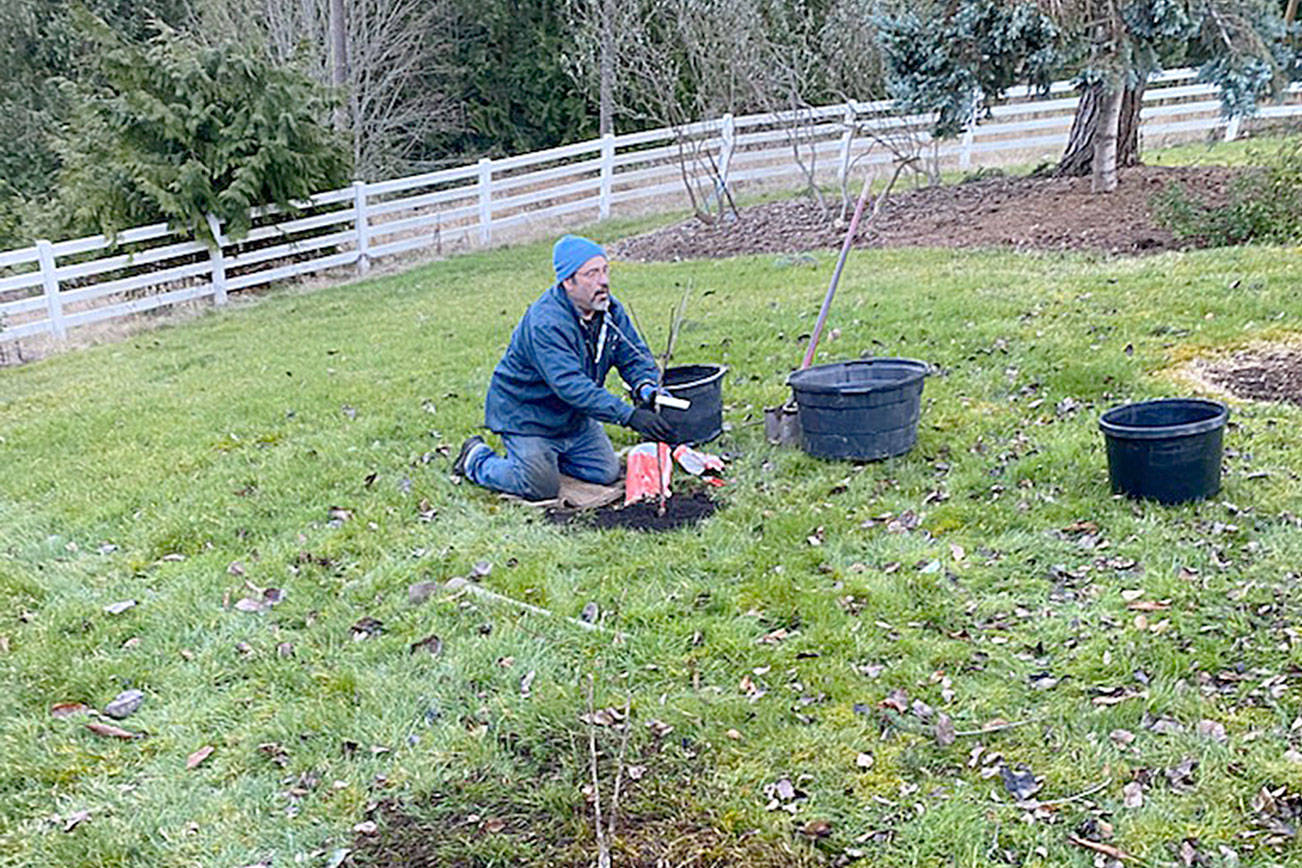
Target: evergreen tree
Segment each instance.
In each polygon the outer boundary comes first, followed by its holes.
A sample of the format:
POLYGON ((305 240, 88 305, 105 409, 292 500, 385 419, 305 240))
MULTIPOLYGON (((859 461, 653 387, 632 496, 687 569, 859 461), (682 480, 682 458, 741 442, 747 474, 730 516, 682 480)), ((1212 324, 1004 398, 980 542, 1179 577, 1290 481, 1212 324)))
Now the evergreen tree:
POLYGON ((994 0, 959 0, 880 19, 894 96, 909 109, 938 111, 937 135, 953 135, 961 128, 975 100, 997 100, 1013 83, 1044 84, 1051 75, 1075 75, 1083 86, 1077 115, 1058 171, 1068 174, 1092 174, 1094 190, 1107 191, 1116 187, 1116 165, 1138 160, 1138 118, 1144 83, 1152 72, 1169 65, 1187 63, 1199 65, 1199 78, 1219 86, 1226 115, 1245 115, 1296 69, 1278 4, 1273 0, 1050 0, 999 3, 994 0))
POLYGON ((250 208, 269 203, 285 204, 347 182, 350 168, 345 148, 328 126, 330 107, 324 89, 290 67, 270 65, 261 51, 233 43, 205 46, 164 26, 143 45, 125 41, 97 19, 86 17, 84 27, 99 46, 94 81, 66 86, 75 111, 60 140, 59 206, 72 231, 112 231, 161 219, 207 237, 206 214, 218 216, 236 238, 250 227, 250 208))

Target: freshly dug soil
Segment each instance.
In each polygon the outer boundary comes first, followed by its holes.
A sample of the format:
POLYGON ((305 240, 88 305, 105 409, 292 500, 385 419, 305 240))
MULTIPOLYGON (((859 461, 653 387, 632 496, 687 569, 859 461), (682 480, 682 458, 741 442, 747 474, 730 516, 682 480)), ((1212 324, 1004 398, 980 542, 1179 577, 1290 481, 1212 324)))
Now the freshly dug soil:
POLYGON ((1198 366, 1198 373, 1203 378, 1237 398, 1286 402, 1302 405, 1302 347, 1276 347, 1242 351, 1225 360, 1205 363, 1198 366))
POLYGON ((697 523, 717 511, 720 505, 704 491, 685 494, 676 494, 667 498, 665 515, 658 514, 659 504, 655 501, 643 501, 626 506, 621 503, 599 509, 586 511, 560 510, 547 510, 546 515, 551 522, 576 528, 604 529, 621 528, 643 531, 661 532, 697 523))
MULTIPOLYGON (((1152 197, 1172 183, 1183 186, 1191 197, 1211 206, 1224 203, 1235 170, 1219 167, 1171 167, 1142 166, 1121 170, 1118 190, 1109 194, 1092 194, 1089 178, 1026 177, 986 177, 957 184, 892 192, 871 224, 859 230, 856 247, 1010 247, 1020 250, 1086 250, 1117 254, 1140 254, 1190 246, 1156 223, 1152 197)), ((843 243, 846 225, 833 219, 841 210, 836 202, 827 216, 807 197, 744 207, 737 222, 708 227, 696 219, 619 241, 610 247, 615 258, 637 261, 668 261, 717 258, 756 253, 786 254, 821 249, 837 249, 843 243)))

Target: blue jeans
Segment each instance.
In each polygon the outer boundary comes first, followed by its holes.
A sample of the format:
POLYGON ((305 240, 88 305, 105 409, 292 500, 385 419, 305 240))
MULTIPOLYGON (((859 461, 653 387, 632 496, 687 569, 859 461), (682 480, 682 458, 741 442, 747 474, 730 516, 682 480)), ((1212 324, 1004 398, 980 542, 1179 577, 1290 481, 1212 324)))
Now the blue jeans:
POLYGON ((620 464, 602 424, 595 419, 589 418, 575 434, 561 437, 534 436, 504 433, 501 437, 506 453, 504 458, 485 445, 475 449, 467 458, 466 475, 472 481, 482 486, 530 500, 546 500, 558 496, 561 473, 581 480, 606 485, 619 479, 620 464))

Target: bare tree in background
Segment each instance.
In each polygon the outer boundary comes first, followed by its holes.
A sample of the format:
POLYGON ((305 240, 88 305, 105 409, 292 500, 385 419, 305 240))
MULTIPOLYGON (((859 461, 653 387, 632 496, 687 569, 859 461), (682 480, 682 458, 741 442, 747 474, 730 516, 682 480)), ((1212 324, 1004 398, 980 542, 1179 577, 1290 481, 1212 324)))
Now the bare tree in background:
POLYGON ((200 9, 198 32, 247 39, 254 33, 263 38, 274 61, 295 62, 320 81, 342 86, 340 111, 335 120, 351 138, 356 173, 360 178, 373 179, 424 167, 411 160, 423 141, 430 134, 453 127, 461 110, 455 94, 449 92, 448 83, 455 80, 457 71, 448 68, 444 61, 456 29, 456 8, 452 0, 262 0, 256 3, 219 0, 200 9))
POLYGON ((574 36, 571 70, 575 78, 599 94, 603 120, 608 99, 612 119, 624 118, 629 125, 667 127, 675 132, 681 174, 694 212, 703 222, 717 222, 726 203, 728 167, 717 165, 717 136, 691 133, 693 122, 733 113, 766 112, 778 116, 771 129, 780 129, 801 172, 806 192, 828 214, 827 200, 819 184, 820 165, 816 146, 823 140, 812 104, 838 92, 862 101, 883 95, 883 66, 871 19, 880 6, 903 0, 833 0, 830 4, 783 0, 570 0, 569 15, 574 36))

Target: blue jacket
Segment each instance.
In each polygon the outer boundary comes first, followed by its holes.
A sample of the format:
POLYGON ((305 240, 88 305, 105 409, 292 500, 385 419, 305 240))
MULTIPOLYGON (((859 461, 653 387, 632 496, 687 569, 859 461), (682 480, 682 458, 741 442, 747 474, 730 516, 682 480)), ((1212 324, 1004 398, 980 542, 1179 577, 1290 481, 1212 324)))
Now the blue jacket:
POLYGON ((658 370, 648 348, 631 323, 626 311, 613 296, 603 317, 594 357, 585 340, 578 311, 558 283, 544 292, 528 309, 513 332, 508 348, 493 373, 486 400, 485 418, 487 427, 495 432, 540 436, 565 436, 575 433, 589 416, 611 424, 626 425, 634 408, 602 387, 612 365, 634 392, 645 383, 658 383, 658 370))

